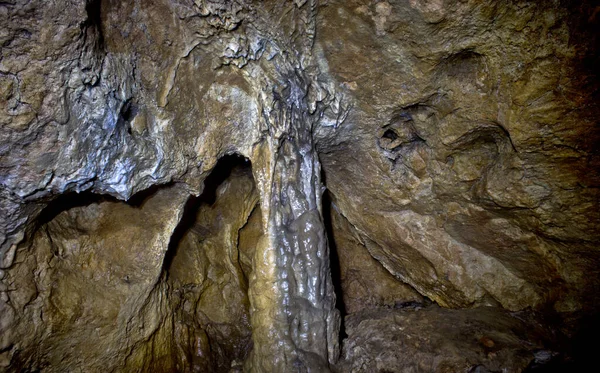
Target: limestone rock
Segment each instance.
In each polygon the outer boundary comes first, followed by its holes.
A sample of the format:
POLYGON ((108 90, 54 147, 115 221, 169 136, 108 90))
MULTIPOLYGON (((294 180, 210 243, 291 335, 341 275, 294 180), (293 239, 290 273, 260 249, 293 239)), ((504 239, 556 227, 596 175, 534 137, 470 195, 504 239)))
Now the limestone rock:
POLYGON ((246 247, 244 254, 239 247, 240 235, 253 211, 257 210, 258 196, 249 167, 233 169, 231 175, 215 190, 207 189, 198 200, 193 199, 187 205, 189 223, 179 227, 185 230, 172 241, 172 257, 167 260, 168 283, 172 293, 170 297, 173 304, 171 309, 175 314, 174 338, 178 345, 181 361, 177 367, 177 371, 203 371, 228 372, 234 363, 240 366, 252 348, 248 290, 248 279, 252 270, 252 262, 244 268, 241 259, 243 255, 252 258, 254 247, 246 247))
POLYGON ((388 2, 330 1, 318 13, 319 37, 316 52, 329 73, 344 86, 353 106, 343 126, 336 130, 322 129, 318 142, 328 186, 339 211, 362 236, 368 238, 370 253, 397 277, 442 306, 455 307, 498 304, 513 310, 551 306, 564 313, 587 308, 590 295, 598 290, 599 194, 598 156, 597 99, 598 80, 589 63, 597 61, 595 27, 598 22, 591 3, 526 2, 510 3, 466 1, 392 1, 388 2))
POLYGON ((408 285, 403 283, 393 276, 381 263, 371 256, 363 237, 358 233, 336 209, 335 203, 331 208, 331 229, 332 235, 331 240, 335 245, 339 268, 339 294, 338 304, 346 314, 352 314, 366 309, 391 308, 407 303, 423 301, 423 297, 408 285))
MULTIPOLYGON (((16 263, 3 280, 8 287, 10 298, 1 300, 7 312, 2 315, 3 322, 9 324, 2 349, 11 362, 11 370, 38 370, 53 371, 76 370, 84 365, 91 370, 114 369, 127 365, 131 352, 139 344, 156 337, 155 333, 170 315, 165 313, 157 294, 163 292, 161 282, 163 259, 173 232, 182 213, 186 195, 180 186, 160 189, 151 195, 138 196, 139 200, 128 204, 113 199, 94 196, 88 193, 65 195, 44 210, 42 219, 31 241, 18 248, 16 263)), ((159 360, 168 357, 171 341, 155 340, 153 358, 159 360)))
MULTIPOLYGON (((592 1, 346 0, 157 0, 153 1, 73 0, 12 0, 0 2, 0 368, 10 372, 26 370, 223 371, 326 371, 335 365, 340 350, 338 303, 351 313, 430 300, 445 308, 497 307, 513 311, 532 309, 575 320, 598 313, 600 281, 600 196, 598 108, 598 8, 592 1), (241 161, 228 178, 217 178, 228 159, 241 161), (330 246, 336 248, 339 284, 332 280, 330 246), (325 188, 332 201, 330 215, 322 199, 325 188)), ((350 322, 347 330, 351 343, 370 340, 350 322)), ((525 361, 510 353, 511 369, 521 369, 525 361)), ((346 349, 344 364, 355 367, 346 349)), ((505 326, 486 323, 486 331, 505 326)))

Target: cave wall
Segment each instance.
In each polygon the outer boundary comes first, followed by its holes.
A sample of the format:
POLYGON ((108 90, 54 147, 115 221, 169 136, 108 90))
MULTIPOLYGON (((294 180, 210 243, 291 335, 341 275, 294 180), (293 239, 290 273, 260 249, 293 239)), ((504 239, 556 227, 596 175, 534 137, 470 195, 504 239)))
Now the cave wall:
POLYGON ((252 371, 284 370, 295 364, 319 371, 337 360, 339 319, 330 268, 326 225, 339 261, 338 307, 348 312, 426 300, 451 308, 494 306, 513 311, 532 309, 574 315, 597 312, 600 210, 599 197, 597 41, 598 9, 592 2, 530 1, 222 1, 11 0, 0 3, 0 362, 5 369, 102 366, 111 352, 128 369, 191 369, 195 365, 219 369, 248 353, 245 369, 252 371), (252 178, 233 175, 242 198, 228 202, 201 203, 207 180, 221 158, 235 153, 251 161, 252 178), (226 333, 237 334, 244 353, 234 358, 226 345, 215 356, 196 356, 226 333), (223 227, 182 229, 194 201, 198 203, 195 221, 210 221, 222 203, 223 227), (200 305, 205 290, 217 298, 231 291, 231 312, 200 305), (98 345, 91 334, 102 333, 110 346, 98 345), (323 212, 323 182, 331 198, 323 212), (71 347, 67 365, 56 357, 71 347), (205 246, 189 249, 199 239, 205 246))
POLYGON ((13 321, 3 337, 9 344, 3 363, 10 361, 10 369, 16 371, 52 371, 77 370, 84 366, 89 370, 223 372, 241 370, 252 347, 248 288, 256 246, 263 234, 257 192, 249 163, 240 157, 228 157, 219 163, 206 180, 204 191, 199 197, 191 196, 180 186, 174 185, 142 191, 123 203, 111 197, 88 193, 63 195, 46 207, 38 220, 32 239, 18 248, 18 260, 4 278, 11 301, 3 320, 13 321))
POLYGON ((50 371, 78 370, 83 366, 96 371, 120 365, 127 366, 129 358, 143 340, 154 344, 153 358, 160 361, 170 357, 169 339, 163 340, 155 334, 169 318, 161 298, 165 292, 162 276, 163 259, 173 232, 179 221, 187 195, 181 188, 174 186, 162 189, 140 199, 139 205, 132 205, 110 198, 88 194, 66 194, 47 208, 38 223, 33 238, 18 248, 16 262, 6 273, 3 282, 7 286, 8 302, 4 303, 2 318, 9 326, 2 332, 3 368, 10 362, 12 371, 34 371, 42 369, 50 371))
POLYGON ((171 302, 170 312, 174 313, 173 339, 178 346, 174 354, 178 360, 177 371, 228 372, 242 367, 252 348, 252 328, 250 322, 249 279, 253 269, 253 259, 258 241, 262 235, 262 226, 255 216, 261 217, 257 192, 249 165, 232 162, 233 168, 229 168, 226 162, 220 162, 214 172, 222 172, 226 179, 213 178, 213 185, 208 184, 200 198, 191 198, 187 205, 187 218, 181 221, 178 228, 181 232, 172 238, 165 267, 171 302))
POLYGON ((350 91, 355 103, 344 126, 333 134, 324 135, 321 158, 337 208, 361 234, 370 252, 392 273, 441 305, 456 307, 498 303, 511 310, 552 305, 563 312, 580 309, 597 290, 598 189, 597 122, 591 113, 596 112, 597 80, 590 64, 597 59, 591 28, 596 22, 591 5, 560 2, 516 2, 496 3, 427 1, 423 2, 380 2, 372 6, 359 2, 332 3, 319 13, 322 35, 319 46, 329 72, 350 91))

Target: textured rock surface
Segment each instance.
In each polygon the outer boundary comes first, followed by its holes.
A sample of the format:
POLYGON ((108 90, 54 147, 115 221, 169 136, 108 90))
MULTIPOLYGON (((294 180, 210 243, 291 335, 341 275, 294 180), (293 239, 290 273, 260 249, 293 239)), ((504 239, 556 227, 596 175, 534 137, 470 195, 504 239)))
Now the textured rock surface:
POLYGON ((559 311, 575 311, 590 303, 589 295, 597 294, 599 221, 597 93, 598 83, 591 64, 598 63, 593 28, 598 23, 592 5, 551 2, 476 2, 407 1, 368 3, 357 1, 331 2, 319 12, 319 50, 331 76, 347 87, 353 106, 345 123, 337 131, 322 131, 319 146, 329 189, 340 211, 363 237, 372 255, 396 276, 414 287, 417 291, 444 306, 457 307, 497 303, 511 310, 552 305, 559 311))
POLYGON ((337 210, 334 203, 331 210, 331 223, 332 241, 335 245, 335 251, 338 257, 339 271, 339 295, 338 306, 346 313, 351 314, 366 309, 383 308, 392 308, 407 303, 423 301, 423 297, 408 285, 399 281, 376 260, 370 254, 365 243, 359 234, 337 210))
POLYGON ((171 236, 181 216, 186 195, 180 187, 162 189, 143 200, 136 206, 113 200, 103 200, 89 194, 78 195, 74 194, 66 195, 45 210, 43 224, 39 226, 30 243, 20 246, 17 251, 17 262, 3 280, 10 298, 1 318, 11 326, 2 332, 3 366, 12 360, 11 369, 15 371, 34 371, 40 369, 51 371, 77 370, 84 366, 93 371, 127 366, 139 345, 148 342, 154 346, 151 359, 159 361, 169 357, 171 339, 165 339, 157 332, 169 316, 164 311, 159 298, 164 294, 164 285, 161 281, 163 261, 171 236))
POLYGON ((350 336, 345 343, 342 358, 337 368, 339 372, 466 372, 475 373, 498 372, 519 372, 536 367, 549 367, 559 359, 558 353, 549 348, 553 343, 553 334, 534 322, 530 316, 524 313, 512 315, 504 310, 489 307, 467 310, 452 310, 435 307, 421 309, 408 309, 389 311, 368 311, 355 314, 349 317, 346 324, 350 336))
MULTIPOLYGON (((458 308, 492 305, 514 311, 530 308, 555 312, 570 319, 597 312, 599 287, 600 198, 597 55, 598 8, 591 2, 551 1, 402 0, 394 1, 249 1, 160 0, 152 1, 80 0, 12 0, 0 2, 0 366, 8 371, 39 369, 49 371, 82 370, 170 371, 175 370, 324 371, 337 360, 339 315, 336 309, 325 226, 330 226, 339 259, 341 305, 349 312, 430 299, 443 307, 458 308), (218 160, 236 153, 249 160, 217 189, 218 160), (331 216, 322 214, 322 177, 332 198, 331 216)), ((357 335, 352 341, 364 340, 362 328, 346 328, 357 335)), ((377 328, 392 320, 381 316, 377 328)))
MULTIPOLYGON (((314 37, 316 4, 312 2, 286 3, 215 2, 167 1, 132 3, 93 0, 84 2, 9 2, 0 4, 5 30, 2 53, 3 92, 7 103, 2 134, 2 207, 1 267, 17 270, 14 253, 18 243, 33 232, 35 218, 46 203, 63 192, 88 190, 125 199, 145 188, 170 182, 183 185, 193 194, 202 193, 202 181, 222 156, 233 153, 243 154, 259 166, 253 169, 261 201, 263 231, 267 233, 256 249, 258 269, 252 271, 249 290, 255 355, 247 362, 249 370, 287 370, 292 365, 321 371, 337 358, 337 333, 339 321, 329 274, 329 258, 320 211, 320 169, 311 133, 319 122, 338 123, 339 99, 326 79, 318 79, 310 51, 314 37)), ((161 328, 159 333, 136 346, 129 359, 134 368, 171 369, 170 360, 154 361, 150 352, 168 344, 168 329, 161 328)), ((8 336, 1 349, 9 356, 22 348, 8 336)), ((159 289, 149 307, 158 312, 167 306, 159 289)), ((2 308, 10 307, 11 297, 5 292, 2 308)), ((3 320, 3 329, 17 329, 9 320, 3 320)), ((150 254, 137 250, 140 257, 150 254)))
MULTIPOLYGON (((174 317, 173 336, 178 348, 175 354, 179 358, 177 371, 230 371, 231 367, 240 368, 252 347, 248 292, 248 279, 252 270, 252 259, 257 241, 242 247, 240 243, 241 230, 245 228, 253 210, 261 211, 258 205, 258 196, 249 166, 233 168, 231 175, 215 190, 207 186, 200 198, 190 200, 187 205, 186 224, 180 225, 179 231, 171 242, 172 256, 166 259, 167 274, 174 317)), ((258 224, 259 232, 262 233, 262 227, 258 224)), ((213 177, 215 184, 220 182, 213 177)), ((223 177, 228 170, 224 168, 223 177)))

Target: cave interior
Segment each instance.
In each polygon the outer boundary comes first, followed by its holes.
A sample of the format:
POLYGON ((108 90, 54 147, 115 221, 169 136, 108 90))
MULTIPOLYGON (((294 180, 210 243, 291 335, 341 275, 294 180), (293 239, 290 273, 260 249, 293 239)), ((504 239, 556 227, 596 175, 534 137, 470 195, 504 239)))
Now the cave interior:
POLYGON ((600 330, 600 84, 597 78, 600 7, 594 1, 388 0, 160 0, 123 2, 116 0, 12 0, 0 2, 0 372, 381 372, 583 372, 594 364, 600 330))

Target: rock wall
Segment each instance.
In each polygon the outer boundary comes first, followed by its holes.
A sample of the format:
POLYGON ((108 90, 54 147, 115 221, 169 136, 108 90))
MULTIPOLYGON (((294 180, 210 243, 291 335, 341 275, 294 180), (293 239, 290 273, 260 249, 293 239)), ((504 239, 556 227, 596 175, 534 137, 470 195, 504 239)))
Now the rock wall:
POLYGON ((366 2, 331 2, 319 12, 319 51, 329 73, 348 90, 353 106, 344 125, 335 131, 322 130, 318 143, 327 184, 339 211, 360 234, 369 252, 397 277, 442 306, 453 307, 498 304, 511 310, 550 307, 562 312, 574 311, 598 301, 589 298, 597 290, 598 221, 598 174, 597 77, 591 66, 597 59, 594 28, 597 9, 587 3, 549 2, 478 2, 408 1, 367 3, 366 2))
MULTIPOLYGON (((253 269, 252 261, 258 240, 255 234, 242 245, 242 235, 247 236, 246 231, 257 230, 250 218, 256 211, 260 217, 258 197, 249 164, 236 158, 226 158, 219 162, 207 183, 204 192, 197 198, 191 197, 186 205, 186 213, 171 241, 164 267, 169 290, 168 296, 172 303, 167 312, 173 313, 174 323, 167 328, 172 328, 173 342, 178 346, 174 353, 176 371, 221 371, 240 370, 252 347, 252 329, 250 321, 250 302, 248 297, 249 279, 253 269)), ((262 226, 258 223, 258 233, 262 235, 262 226)))
POLYGON ((156 366, 170 366, 164 362, 170 357, 170 338, 158 333, 171 316, 166 313, 162 275, 163 259, 172 234, 181 216, 186 196, 181 188, 173 186, 143 197, 139 204, 127 203, 86 193, 65 195, 45 209, 35 233, 30 241, 18 247, 16 263, 7 271, 2 283, 7 284, 4 295, 2 318, 5 327, 2 331, 3 367, 10 363, 10 371, 33 371, 42 369, 49 371, 77 370, 83 367, 92 371, 127 365, 141 343, 147 342, 153 346, 150 358, 156 360, 156 366))
MULTIPOLYGON (((436 0, 361 1, 315 0, 219 1, 11 0, 0 2, 0 362, 5 371, 123 370, 132 371, 325 371, 333 367, 339 355, 339 308, 348 313, 432 301, 445 308, 497 307, 512 311, 533 309, 575 319, 598 312, 600 199, 597 56, 598 7, 591 2, 436 0)), ((364 332, 350 323, 356 342, 364 332)), ((341 366, 353 366, 347 351, 341 366)))

